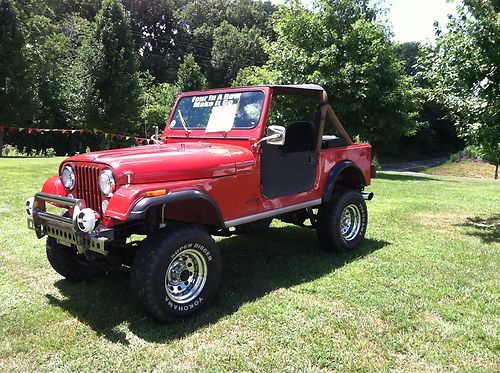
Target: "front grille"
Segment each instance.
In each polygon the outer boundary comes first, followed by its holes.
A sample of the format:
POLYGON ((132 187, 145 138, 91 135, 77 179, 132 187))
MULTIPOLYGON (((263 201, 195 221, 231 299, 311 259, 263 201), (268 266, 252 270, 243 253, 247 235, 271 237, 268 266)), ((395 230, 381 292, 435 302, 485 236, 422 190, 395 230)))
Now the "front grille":
POLYGON ((75 165, 76 181, 76 197, 84 200, 87 207, 91 208, 102 215, 101 210, 102 195, 101 194, 98 183, 99 173, 99 166, 83 165, 75 165))

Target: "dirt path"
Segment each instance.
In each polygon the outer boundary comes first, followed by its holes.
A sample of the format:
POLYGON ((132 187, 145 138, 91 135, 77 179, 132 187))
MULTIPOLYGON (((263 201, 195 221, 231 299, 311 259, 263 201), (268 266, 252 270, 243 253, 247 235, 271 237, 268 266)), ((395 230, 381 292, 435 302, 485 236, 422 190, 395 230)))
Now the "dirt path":
POLYGON ((399 163, 395 163, 381 164, 381 170, 384 171, 399 171, 397 172, 413 171, 422 167, 431 167, 439 165, 444 163, 448 161, 449 157, 441 157, 438 158, 427 160, 416 161, 399 163))

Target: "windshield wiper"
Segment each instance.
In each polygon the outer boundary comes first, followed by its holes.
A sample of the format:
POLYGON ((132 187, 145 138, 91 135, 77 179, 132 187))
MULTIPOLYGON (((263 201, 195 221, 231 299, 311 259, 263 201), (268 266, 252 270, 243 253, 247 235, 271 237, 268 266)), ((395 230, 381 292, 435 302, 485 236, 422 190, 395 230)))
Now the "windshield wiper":
POLYGON ((177 111, 181 120, 181 124, 183 127, 186 133, 187 134, 191 133, 191 130, 189 130, 187 123, 183 116, 179 108, 177 111))

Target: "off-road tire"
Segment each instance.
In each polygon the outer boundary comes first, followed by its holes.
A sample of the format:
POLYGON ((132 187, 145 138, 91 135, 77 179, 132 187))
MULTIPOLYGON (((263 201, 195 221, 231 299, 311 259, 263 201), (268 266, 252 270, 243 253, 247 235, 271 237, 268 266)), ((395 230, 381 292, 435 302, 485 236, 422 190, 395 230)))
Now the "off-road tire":
MULTIPOLYGON (((338 252, 344 252, 353 250, 357 248, 363 239, 366 232, 368 217, 366 204, 361 194, 357 191, 345 189, 338 189, 333 191, 333 196, 332 200, 320 206, 318 214, 317 225, 317 236, 322 247, 326 250, 338 252), (358 228, 348 231, 343 234, 342 228, 349 225, 342 225, 342 217, 347 208, 348 212, 344 217, 358 214, 359 218, 358 223, 358 228)), ((354 225, 352 219, 351 223, 354 225)))
POLYGON ((137 302, 143 310, 157 320, 163 323, 169 323, 184 319, 202 310, 207 307, 216 294, 219 282, 221 269, 221 261, 219 252, 212 238, 203 227, 191 226, 166 229, 148 237, 143 242, 134 259, 130 275, 130 285, 137 302), (179 288, 171 284, 179 280, 179 288), (201 277, 205 277, 204 283, 197 282, 201 277), (186 299, 180 299, 186 291, 186 299), (204 276, 201 275, 204 267, 204 276), (185 288, 181 292, 181 286, 185 288))
POLYGON ((99 263, 93 263, 86 259, 84 255, 78 253, 76 248, 67 246, 57 243, 56 239, 48 236, 46 244, 46 252, 48 260, 54 270, 67 279, 74 282, 86 281, 105 274, 105 266, 99 263))
POLYGON ((248 223, 240 225, 235 227, 235 233, 237 234, 258 233, 262 232, 268 229, 273 219, 271 218, 265 218, 267 219, 263 219, 248 223))

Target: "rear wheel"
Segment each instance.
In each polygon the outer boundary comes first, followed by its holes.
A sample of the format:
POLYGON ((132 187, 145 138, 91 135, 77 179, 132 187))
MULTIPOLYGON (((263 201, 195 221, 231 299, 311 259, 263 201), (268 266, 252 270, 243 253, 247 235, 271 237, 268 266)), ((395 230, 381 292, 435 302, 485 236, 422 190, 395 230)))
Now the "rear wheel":
POLYGON ((359 192, 352 190, 335 190, 332 201, 324 204, 319 209, 317 225, 317 233, 319 241, 323 248, 332 251, 349 251, 357 248, 363 239, 366 231, 368 219, 366 204, 362 196, 359 192))
POLYGON ((48 260, 54 270, 67 279, 71 281, 78 282, 92 279, 106 272, 104 266, 98 263, 94 263, 88 260, 84 255, 77 252, 76 248, 63 245, 58 243, 56 239, 48 236, 46 246, 46 252, 48 260))
POLYGON ((130 277, 131 287, 140 306, 149 314, 161 322, 171 322, 189 317, 206 307, 214 297, 219 283, 221 264, 220 255, 213 239, 202 227, 184 227, 164 232, 160 232, 145 239, 134 260, 130 277))

